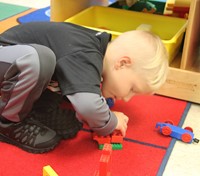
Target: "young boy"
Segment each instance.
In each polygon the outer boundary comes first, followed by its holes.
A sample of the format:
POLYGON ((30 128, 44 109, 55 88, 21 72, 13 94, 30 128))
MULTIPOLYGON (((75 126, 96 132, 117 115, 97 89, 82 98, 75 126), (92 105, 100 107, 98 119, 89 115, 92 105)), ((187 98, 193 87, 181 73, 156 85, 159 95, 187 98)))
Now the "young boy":
POLYGON ((111 112, 107 104, 105 98, 120 99, 126 101, 130 100, 132 96, 139 94, 151 94, 161 86, 165 82, 167 73, 168 63, 166 50, 161 40, 156 36, 148 32, 142 31, 132 31, 124 33, 111 42, 111 35, 104 32, 100 32, 69 23, 45 22, 34 22, 16 26, 6 31, 0 35, 0 43, 3 49, 0 49, 0 67, 6 63, 7 67, 1 71, 4 76, 1 80, 1 97, 0 110, 1 114, 0 127, 0 140, 13 144, 27 151, 37 153, 45 152, 55 147, 59 140, 54 131, 64 138, 73 137, 81 127, 80 123, 86 122, 91 129, 100 135, 107 135, 116 130, 120 130, 125 137, 129 118, 124 114, 120 112, 111 112), (60 102, 59 98, 51 93, 44 91, 51 78, 54 67, 52 53, 54 53, 56 58, 56 68, 52 79, 58 81, 62 96, 69 100, 75 109, 74 113, 67 111, 64 112, 58 108, 48 113, 48 107, 54 100, 60 102), (47 133, 35 132, 34 140, 32 143, 33 138, 32 133, 27 133, 21 132, 20 135, 16 135, 17 131, 25 128, 28 124, 27 130, 31 131, 33 126, 41 129, 45 129, 47 133), (40 121, 46 125, 41 125, 37 122, 29 122, 30 117, 40 121), (31 110, 34 104, 36 110, 31 110), (23 137, 30 140, 29 141, 23 140, 23 137), (6 49, 11 51, 1 52, 6 49), (23 55, 23 51, 28 53, 23 55), (47 95, 42 98, 43 94, 47 95))

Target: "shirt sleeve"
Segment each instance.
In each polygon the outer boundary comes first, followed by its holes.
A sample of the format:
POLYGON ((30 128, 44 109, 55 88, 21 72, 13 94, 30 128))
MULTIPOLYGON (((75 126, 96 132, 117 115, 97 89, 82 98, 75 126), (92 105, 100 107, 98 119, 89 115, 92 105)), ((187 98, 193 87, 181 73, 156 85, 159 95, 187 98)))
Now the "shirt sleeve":
POLYGON ((93 93, 90 93, 82 92, 80 93, 76 93, 71 95, 67 95, 68 100, 69 99, 73 106, 76 111, 76 115, 79 120, 88 124, 90 128, 94 131, 99 135, 104 135, 102 136, 108 135, 114 131, 117 125, 117 119, 114 113, 110 111, 110 110, 106 102, 105 98, 97 94, 93 93))

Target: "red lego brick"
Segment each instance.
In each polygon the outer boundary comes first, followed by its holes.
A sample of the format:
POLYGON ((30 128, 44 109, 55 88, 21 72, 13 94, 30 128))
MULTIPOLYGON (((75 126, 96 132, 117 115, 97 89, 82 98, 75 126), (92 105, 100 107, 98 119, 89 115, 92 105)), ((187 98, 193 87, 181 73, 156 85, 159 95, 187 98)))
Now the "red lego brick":
POLYGON ((99 136, 95 133, 93 133, 93 140, 97 141, 99 145, 100 144, 111 143, 111 137, 109 136, 99 136))
POLYGON ((111 159, 109 155, 106 155, 102 154, 100 160, 99 172, 99 176, 104 176, 108 174, 106 173, 110 171, 110 161, 111 159))
MULTIPOLYGON (((94 175, 95 176, 100 176, 99 173, 99 171, 96 171, 94 175)), ((107 172, 106 175, 103 176, 111 176, 111 173, 109 172, 107 172)))
POLYGON ((123 137, 120 131, 115 130, 111 135, 111 143, 118 143, 122 144, 123 142, 123 137))
POLYGON ((102 154, 107 155, 111 155, 112 153, 112 144, 110 144, 106 143, 106 145, 105 143, 102 150, 102 154))
POLYGON ((103 148, 101 157, 99 163, 100 161, 99 170, 95 172, 95 176, 111 176, 111 171, 110 173, 111 167, 111 161, 112 149, 112 145, 110 144, 105 143, 103 148))

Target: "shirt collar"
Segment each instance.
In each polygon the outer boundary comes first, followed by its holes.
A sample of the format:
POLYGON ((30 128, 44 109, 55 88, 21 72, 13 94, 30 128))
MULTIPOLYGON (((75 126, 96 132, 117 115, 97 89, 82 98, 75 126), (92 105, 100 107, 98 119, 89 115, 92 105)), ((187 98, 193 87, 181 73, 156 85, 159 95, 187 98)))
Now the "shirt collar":
POLYGON ((95 34, 96 36, 100 41, 101 47, 101 51, 103 55, 105 54, 108 43, 111 41, 111 36, 112 38, 111 34, 104 32, 98 32, 95 34))

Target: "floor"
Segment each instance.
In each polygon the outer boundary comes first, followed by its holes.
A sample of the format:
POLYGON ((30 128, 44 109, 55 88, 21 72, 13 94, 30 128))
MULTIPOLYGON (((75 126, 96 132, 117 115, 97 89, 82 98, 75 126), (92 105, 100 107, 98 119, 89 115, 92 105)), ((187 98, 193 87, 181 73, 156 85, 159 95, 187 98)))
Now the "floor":
MULTIPOLYGON (((167 164, 164 170, 163 176, 178 176, 176 175, 185 176, 199 176, 200 174, 200 143, 198 144, 193 143, 191 144, 186 144, 180 141, 176 141, 174 148, 171 154, 167 164)), ((191 104, 191 106, 187 114, 186 119, 183 125, 183 127, 189 126, 193 128, 194 132, 196 138, 200 139, 200 105, 196 104, 191 104)), ((25 6, 27 7, 40 8, 46 7, 50 5, 50 0, 0 0, 0 2, 10 3, 13 4, 25 6)), ((105 4, 105 0, 101 0, 104 1, 105 4)))

